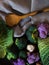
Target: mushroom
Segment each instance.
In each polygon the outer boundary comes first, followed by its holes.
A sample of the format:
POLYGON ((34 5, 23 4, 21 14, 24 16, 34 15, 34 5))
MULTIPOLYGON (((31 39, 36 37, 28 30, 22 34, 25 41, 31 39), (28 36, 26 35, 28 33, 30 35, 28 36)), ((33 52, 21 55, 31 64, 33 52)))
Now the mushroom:
POLYGON ((30 44, 31 45, 27 45, 27 49, 29 52, 33 52, 35 48, 34 46, 30 44))

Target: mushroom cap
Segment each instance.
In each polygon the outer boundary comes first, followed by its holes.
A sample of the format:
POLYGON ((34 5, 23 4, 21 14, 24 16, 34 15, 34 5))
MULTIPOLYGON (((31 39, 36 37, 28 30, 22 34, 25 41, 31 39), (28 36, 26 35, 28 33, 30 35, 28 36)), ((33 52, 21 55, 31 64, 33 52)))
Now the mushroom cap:
POLYGON ((27 45, 27 49, 29 52, 33 52, 35 48, 33 45, 27 45))

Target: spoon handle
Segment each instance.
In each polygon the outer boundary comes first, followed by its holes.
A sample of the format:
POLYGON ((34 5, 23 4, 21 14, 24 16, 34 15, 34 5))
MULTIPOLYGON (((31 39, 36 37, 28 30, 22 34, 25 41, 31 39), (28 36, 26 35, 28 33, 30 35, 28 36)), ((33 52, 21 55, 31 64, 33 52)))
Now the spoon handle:
POLYGON ((35 10, 34 12, 28 13, 24 15, 21 16, 21 19, 23 19, 27 17, 36 15, 37 13, 35 10))
POLYGON ((39 10, 29 13, 26 14, 21 16, 21 19, 23 19, 29 16, 33 16, 39 13, 39 12, 42 13, 40 12, 45 12, 49 11, 49 8, 44 8, 41 10, 39 10))

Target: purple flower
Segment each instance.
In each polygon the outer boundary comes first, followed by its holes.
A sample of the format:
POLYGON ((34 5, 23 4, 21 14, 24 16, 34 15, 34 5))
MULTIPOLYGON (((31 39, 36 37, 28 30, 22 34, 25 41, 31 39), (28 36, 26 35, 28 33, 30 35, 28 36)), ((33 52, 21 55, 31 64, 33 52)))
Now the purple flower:
POLYGON ((23 60, 19 58, 18 57, 17 61, 13 61, 13 64, 16 65, 25 65, 25 64, 24 60, 23 60))
POLYGON ((14 65, 18 65, 17 62, 13 62, 14 65))
POLYGON ((28 55, 28 56, 27 60, 29 64, 33 64, 33 63, 38 61, 40 59, 38 55, 35 56, 35 54, 32 54, 28 55))
POLYGON ((35 58, 34 55, 29 55, 27 59, 28 63, 30 64, 34 63, 35 58))
POLYGON ((41 23, 38 28, 40 38, 41 37, 42 38, 46 38, 49 32, 49 24, 45 23, 41 23))
POLYGON ((36 62, 40 59, 39 55, 37 54, 35 61, 36 62))

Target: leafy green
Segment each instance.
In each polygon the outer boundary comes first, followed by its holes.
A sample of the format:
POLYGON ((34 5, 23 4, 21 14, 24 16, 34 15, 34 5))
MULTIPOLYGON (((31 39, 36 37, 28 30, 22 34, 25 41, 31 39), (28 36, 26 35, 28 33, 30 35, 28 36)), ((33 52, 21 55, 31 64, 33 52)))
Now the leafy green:
POLYGON ((4 21, 0 21, 0 45, 5 46, 10 46, 13 42, 13 30, 6 26, 5 22, 4 21))
POLYGON ((0 45, 0 58, 4 58, 6 54, 6 48, 0 45))
POLYGON ((30 26, 28 30, 26 31, 26 35, 28 39, 31 43, 36 43, 37 39, 37 30, 35 26, 30 26))
MULTIPOLYGON (((13 30, 11 28, 7 27, 4 21, 0 21, 0 46, 2 47, 3 45, 3 49, 5 46, 6 48, 12 45, 13 41, 13 30)), ((1 52, 0 55, 1 57, 1 52)), ((1 49, 2 49, 2 48, 1 47, 1 49)), ((6 50, 5 49, 5 51, 6 51, 6 50)), ((3 56, 3 55, 2 54, 2 56, 3 56)))
POLYGON ((38 42, 38 46, 41 59, 41 60, 43 64, 44 65, 49 65, 49 37, 48 37, 44 39, 40 39, 39 37, 38 42))
POLYGON ((15 43, 20 50, 24 48, 25 48, 25 47, 27 43, 26 39, 23 37, 21 38, 17 38, 15 42, 15 43))
POLYGON ((22 58, 26 59, 27 55, 26 52, 22 51, 20 51, 19 56, 21 58, 22 58))
POLYGON ((7 53, 7 58, 8 60, 15 59, 16 59, 16 55, 10 51, 7 53))

